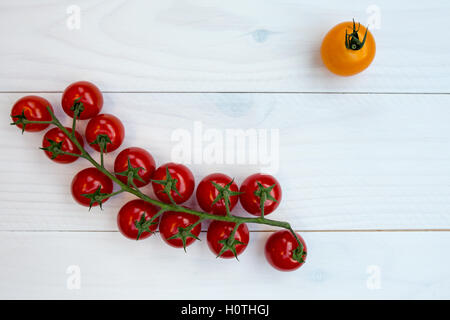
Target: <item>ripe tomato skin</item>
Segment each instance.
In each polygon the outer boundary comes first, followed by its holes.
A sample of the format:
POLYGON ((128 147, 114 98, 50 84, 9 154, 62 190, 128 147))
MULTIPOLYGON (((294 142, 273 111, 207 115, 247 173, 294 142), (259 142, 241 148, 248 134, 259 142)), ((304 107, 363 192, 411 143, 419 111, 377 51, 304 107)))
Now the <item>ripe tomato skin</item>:
POLYGON ((83 103, 84 109, 78 117, 82 120, 89 119, 97 115, 101 110, 103 106, 103 97, 101 91, 92 83, 85 81, 81 81, 70 84, 65 90, 63 94, 61 103, 64 111, 68 115, 72 118, 74 117, 74 111, 70 109, 74 106, 75 100, 80 99, 79 102, 83 103))
POLYGON ((273 212, 278 206, 282 198, 282 191, 279 183, 273 176, 266 174, 257 173, 250 176, 245 179, 240 188, 241 193, 239 196, 241 204, 245 210, 251 214, 256 216, 260 216, 261 212, 260 205, 260 198, 254 194, 258 189, 258 181, 265 188, 270 187, 275 184, 275 187, 270 191, 270 195, 278 201, 275 201, 268 199, 265 201, 264 208, 264 215, 267 215, 273 212))
MULTIPOLYGON (((233 180, 232 178, 224 174, 220 173, 213 173, 203 178, 197 187, 196 196, 198 203, 203 210, 209 213, 222 216, 226 215, 226 210, 224 198, 220 200, 213 205, 212 204, 215 198, 218 196, 219 192, 212 183, 213 182, 223 187, 233 180)), ((238 195, 234 195, 230 197, 229 211, 232 211, 238 201, 238 195)), ((237 185, 234 181, 230 187, 230 191, 238 192, 239 190, 237 185)))
MULTIPOLYGON (((76 202, 84 206, 89 207, 90 203, 90 199, 86 198, 81 194, 90 194, 94 192, 101 186, 100 192, 107 194, 112 193, 113 189, 113 184, 111 180, 104 174, 97 169, 93 167, 89 167, 78 172, 74 177, 72 181, 71 187, 71 191, 72 195, 76 202)), ((97 206, 99 204, 94 202, 93 206, 97 206)), ((102 203, 106 202, 109 199, 104 199, 102 203)))
MULTIPOLYGON (((297 248, 298 244, 295 238, 290 231, 286 230, 280 230, 280 231, 273 233, 268 239, 265 246, 265 256, 268 262, 276 269, 282 271, 292 271, 297 269, 304 264, 297 261, 292 258, 293 250, 297 248)), ((304 248, 304 252, 307 252, 307 248, 305 243, 302 237, 298 233, 297 235, 304 248)))
POLYGON ((118 118, 113 115, 109 114, 101 114, 92 118, 88 123, 85 132, 86 140, 90 145, 96 151, 100 152, 100 146, 97 144, 90 144, 91 142, 95 141, 98 135, 107 135, 111 141, 111 143, 108 143, 106 147, 106 151, 109 152, 113 151, 120 147, 124 139, 125 134, 125 130, 123 124, 118 118))
MULTIPOLYGON (((49 101, 41 97, 33 95, 29 95, 21 98, 13 105, 11 112, 11 117, 14 122, 18 119, 12 116, 21 115, 23 110, 25 116, 27 120, 32 121, 52 121, 51 114, 47 111, 47 106, 49 106, 53 113, 53 108, 49 102, 49 101)), ((25 127, 25 131, 30 132, 38 132, 43 130, 47 128, 50 124, 27 124, 25 127)), ((20 124, 15 125, 21 129, 24 127, 20 124)))
MULTIPOLYGON (((171 195, 174 201, 178 204, 182 203, 186 201, 190 198, 194 191, 195 187, 195 180, 193 175, 189 168, 182 164, 170 162, 160 166, 154 173, 152 179, 155 180, 165 180, 167 175, 166 174, 166 167, 168 167, 170 175, 173 179, 177 179, 176 186, 181 196, 181 198, 175 191, 171 190, 171 195)), ((170 198, 163 192, 164 186, 158 183, 152 182, 152 186, 155 194, 158 199, 163 202, 167 203, 171 203, 170 198)))
MULTIPOLYGON (((207 233, 207 239, 208 245, 211 251, 217 256, 220 252, 224 245, 218 241, 226 239, 231 235, 236 223, 215 220, 210 223, 207 233)), ((234 238, 245 244, 236 244, 236 252, 238 256, 244 251, 247 246, 249 242, 249 231, 246 224, 242 223, 238 228, 235 234, 234 238)), ((229 250, 227 250, 219 257, 228 259, 231 258, 235 258, 234 254, 229 250)))
MULTIPOLYGON (((81 154, 81 152, 77 147, 67 136, 63 131, 56 127, 46 132, 46 134, 44 135, 42 144, 43 148, 49 147, 52 144, 47 140, 51 140, 57 143, 62 142, 61 150, 67 152, 78 154, 81 154)), ((52 153, 46 150, 43 150, 49 159, 56 162, 65 164, 75 162, 78 158, 78 157, 67 155, 58 155, 56 158, 52 159, 52 153)), ((75 131, 75 137, 80 144, 84 147, 84 142, 81 134, 77 131, 75 131)), ((73 132, 71 128, 66 127, 69 132, 73 132)))
MULTIPOLYGON (((180 238, 168 239, 178 233, 178 228, 186 228, 195 223, 199 220, 199 217, 183 212, 165 212, 162 216, 159 227, 159 230, 163 240, 168 244, 173 247, 179 248, 183 248, 183 243, 180 238)), ((192 234, 198 237, 201 231, 201 223, 198 223, 191 231, 192 234)), ((192 237, 188 237, 186 240, 186 247, 193 243, 196 239, 192 237)))
MULTIPOLYGON (((353 31, 353 22, 350 21, 341 23, 332 28, 326 35, 323 40, 321 48, 321 57, 326 67, 332 72, 341 76, 350 76, 359 73, 368 67, 374 59, 376 51, 376 46, 374 38, 370 31, 367 32, 367 36, 365 44, 360 50, 352 50, 346 48, 345 43, 346 29, 348 34, 353 31)), ((365 27, 361 25, 358 34, 360 39, 362 40, 366 31, 365 27)))
MULTIPOLYGON (((138 175, 146 182, 144 183, 136 179, 133 180, 137 187, 141 187, 147 185, 151 180, 151 178, 155 170, 155 163, 154 159, 150 153, 144 149, 136 147, 131 147, 123 150, 119 153, 115 160, 114 165, 114 172, 118 173, 126 171, 128 167, 128 158, 130 161, 130 165, 134 168, 140 167, 144 169, 139 170, 138 175)), ((116 175, 117 178, 124 183, 127 184, 127 177, 120 175, 116 175)))
MULTIPOLYGON (((137 240, 138 230, 135 225, 136 220, 140 221, 144 213, 147 221, 151 219, 154 215, 158 213, 159 208, 143 200, 139 199, 135 199, 128 202, 121 208, 117 216, 117 222, 119 231, 127 238, 134 240, 137 240)), ((139 240, 144 239, 150 237, 152 233, 145 231, 139 236, 139 240)), ((153 232, 156 231, 160 217, 155 219, 156 224, 150 226, 150 230, 153 232)))

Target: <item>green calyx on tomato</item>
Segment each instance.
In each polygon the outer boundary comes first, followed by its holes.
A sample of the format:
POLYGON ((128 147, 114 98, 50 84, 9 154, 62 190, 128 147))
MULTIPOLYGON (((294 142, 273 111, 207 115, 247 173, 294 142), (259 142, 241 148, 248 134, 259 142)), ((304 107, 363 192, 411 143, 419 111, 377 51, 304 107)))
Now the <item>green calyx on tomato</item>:
POLYGON ((307 255, 307 250, 306 245, 302 237, 296 233, 290 228, 286 230, 281 230, 274 233, 267 239, 265 250, 265 256, 267 261, 276 269, 282 271, 292 271, 301 267, 305 262, 307 255))
POLYGON ((292 253, 292 258, 302 264, 305 262, 307 254, 306 250, 305 252, 303 246, 302 247, 298 246, 300 247, 295 248, 292 253))
POLYGON ((254 193, 254 195, 260 199, 261 218, 262 217, 264 217, 264 207, 266 200, 270 200, 273 201, 278 202, 278 200, 274 198, 271 194, 272 189, 276 186, 276 183, 266 188, 258 181, 257 182, 258 188, 254 193))
POLYGON ((89 143, 91 145, 98 145, 100 149, 101 159, 101 166, 104 167, 104 159, 103 155, 107 152, 107 146, 108 142, 110 145, 112 142, 108 135, 104 134, 100 134, 96 136, 95 140, 89 143))
POLYGON ((91 145, 98 145, 100 148, 101 152, 107 153, 107 145, 108 143, 112 143, 111 140, 108 135, 104 134, 100 134, 98 135, 97 135, 95 140, 89 143, 91 145))
POLYGON ((45 139, 51 144, 47 147, 41 147, 40 149, 51 153, 51 159, 55 159, 59 155, 64 153, 62 149, 62 141, 58 142, 56 142, 50 139, 45 139))
POLYGON ((93 193, 87 194, 83 194, 81 195, 89 199, 90 199, 89 210, 90 211, 93 205, 97 203, 99 206, 101 210, 103 210, 102 205, 102 201, 105 199, 110 197, 111 195, 106 193, 102 193, 101 190, 102 186, 100 185, 93 193))
POLYGON ((224 186, 222 186, 213 181, 211 181, 211 182, 218 192, 218 194, 211 204, 212 207, 215 204, 219 201, 223 199, 226 209, 227 215, 229 216, 231 215, 230 210, 230 197, 239 195, 242 192, 232 191, 230 188, 233 183, 234 183, 234 179, 231 180, 231 181, 224 186))
POLYGON ((164 189, 159 191, 165 193, 169 198, 172 203, 172 204, 176 205, 176 203, 173 198, 171 192, 172 191, 174 191, 178 196, 182 197, 176 185, 178 181, 176 178, 172 178, 171 174, 170 174, 168 166, 166 166, 166 178, 163 180, 150 180, 153 182, 164 186, 164 189))
POLYGON ((233 238, 230 236, 229 238, 218 241, 219 243, 223 245, 223 246, 216 258, 218 258, 224 253, 229 250, 232 252, 236 259, 237 260, 239 261, 236 249, 237 244, 238 245, 246 245, 246 244, 233 238))
POLYGON ((25 110, 22 110, 21 114, 17 114, 15 115, 11 114, 11 117, 14 121, 9 125, 16 125, 20 127, 21 125, 21 129, 22 135, 26 130, 26 126, 28 125, 37 124, 41 124, 39 125, 45 124, 45 127, 52 123, 52 121, 39 121, 29 120, 25 115, 25 110))
POLYGON ((21 125, 22 127, 22 134, 24 133, 26 125, 27 125, 26 121, 27 119, 24 113, 24 110, 22 110, 22 113, 17 115, 12 115, 10 116, 14 119, 18 119, 11 123, 9 124, 11 125, 21 125))
POLYGON ((214 220, 208 228, 207 235, 208 246, 217 257, 228 259, 226 258, 237 258, 244 251, 248 244, 250 239, 249 236, 249 230, 245 223, 236 222, 238 223, 214 220))
POLYGON ((135 226, 138 230, 137 239, 138 241, 143 232, 148 232, 153 235, 154 231, 149 228, 153 225, 157 225, 159 221, 155 221, 156 219, 162 212, 160 211, 153 217, 149 220, 146 219, 146 216, 145 211, 142 215, 140 219, 135 221, 135 226))
POLYGON ((62 130, 58 127, 54 127, 46 132, 43 138, 41 150, 43 150, 48 157, 55 162, 63 164, 71 163, 82 157, 82 153, 81 149, 84 145, 83 139, 81 135, 76 131, 71 130, 70 128, 66 128, 67 134, 62 130), (71 135, 78 142, 79 148, 67 135, 71 135))
POLYGON ((192 233, 192 229, 198 224, 193 224, 188 227, 184 228, 182 227, 178 227, 178 232, 172 236, 168 238, 167 239, 167 240, 180 239, 182 242, 184 251, 187 252, 186 249, 187 238, 193 238, 200 241, 200 239, 196 235, 192 233))
POLYGON ((38 132, 44 130, 51 124, 55 124, 55 121, 52 108, 49 102, 44 98, 37 96, 26 96, 19 99, 13 106, 10 113, 13 123, 10 125, 17 125, 22 131, 33 132, 38 132))
POLYGON ((246 246, 248 244, 243 242, 236 239, 235 235, 240 225, 236 223, 230 235, 226 238, 218 241, 219 244, 223 245, 221 249, 216 258, 218 258, 224 253, 227 251, 231 251, 235 258, 239 261, 236 246, 238 245, 242 245, 246 246))
POLYGON ((141 170, 146 170, 142 167, 133 167, 131 163, 130 159, 128 156, 127 163, 127 170, 120 172, 114 173, 117 175, 123 176, 127 177, 127 185, 135 187, 137 189, 136 184, 132 181, 135 179, 143 183, 145 183, 145 182, 139 174, 140 169, 141 170))
POLYGON ((81 113, 85 110, 83 102, 79 101, 81 100, 81 97, 80 97, 76 99, 75 98, 73 105, 70 109, 72 111, 73 111, 74 118, 79 118, 81 113))
POLYGON ((186 248, 195 242, 195 240, 200 240, 198 237, 201 231, 201 223, 203 219, 185 212, 170 211, 163 214, 159 226, 160 237, 169 245, 176 248, 183 248, 186 253, 186 248))
POLYGON ((65 113, 71 118, 83 120, 90 119, 99 114, 103 106, 103 96, 98 87, 92 83, 85 81, 79 81, 71 84, 64 90, 61 101, 61 105, 65 113), (76 111, 78 107, 78 114, 76 111), (82 106, 82 111, 80 108, 82 106))
POLYGON ((359 39, 359 37, 358 32, 360 28, 360 24, 359 22, 358 27, 356 30, 356 25, 354 19, 353 20, 353 28, 352 33, 348 34, 346 28, 345 44, 346 48, 352 50, 358 50, 362 49, 366 41, 367 34, 368 30, 366 27, 366 31, 362 43, 359 39))

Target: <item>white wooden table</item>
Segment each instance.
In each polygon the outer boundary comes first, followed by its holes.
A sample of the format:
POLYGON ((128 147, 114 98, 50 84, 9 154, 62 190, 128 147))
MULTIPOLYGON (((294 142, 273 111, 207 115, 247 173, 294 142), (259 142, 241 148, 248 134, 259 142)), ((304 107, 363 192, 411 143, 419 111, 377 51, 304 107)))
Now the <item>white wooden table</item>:
MULTIPOLYGON (((446 38, 450 2, 445 0, 417 1, 242 0, 127 1, 123 0, 69 1, 3 0, 0 5, 0 106, 0 163, 0 298, 255 298, 289 299, 332 298, 450 298, 450 124, 450 43, 446 38), (279 133, 279 146, 270 162, 284 189, 284 200, 272 217, 290 221, 306 240, 309 248, 308 263, 295 273, 280 273, 268 266, 262 253, 265 241, 273 229, 252 226, 251 243, 239 262, 216 260, 203 240, 190 247, 187 255, 164 244, 158 235, 141 242, 128 241, 118 233, 115 221, 118 208, 132 197, 123 195, 107 202, 104 211, 89 212, 72 201, 69 186, 74 173, 88 165, 80 160, 66 167, 50 162, 39 149, 42 134, 23 134, 9 125, 9 111, 16 98, 33 92, 49 99, 67 125, 70 121, 59 109, 61 93, 70 82, 84 79, 94 82, 106 93, 104 111, 119 116, 126 126, 125 146, 145 146, 161 164, 171 159, 176 142, 172 135, 182 129, 193 133, 196 125, 223 135, 227 129, 252 129, 279 133), (370 23, 377 42, 377 55, 371 67, 359 76, 344 79, 330 74, 320 63, 319 48, 323 36, 334 24, 353 18, 370 23)), ((220 171, 235 177, 239 183, 248 175, 268 167, 261 163, 209 163, 198 161, 190 165, 198 180, 210 172, 220 171)), ((110 154, 106 163, 110 166, 116 153, 110 154)))

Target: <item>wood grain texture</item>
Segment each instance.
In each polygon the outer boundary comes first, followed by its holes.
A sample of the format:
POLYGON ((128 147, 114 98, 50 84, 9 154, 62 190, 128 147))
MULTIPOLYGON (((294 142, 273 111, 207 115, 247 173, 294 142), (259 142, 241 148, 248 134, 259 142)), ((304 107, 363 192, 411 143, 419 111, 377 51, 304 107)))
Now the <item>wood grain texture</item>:
MULTIPOLYGON (((450 161, 450 128, 448 124, 450 95, 429 95, 255 94, 177 94, 111 93, 105 95, 105 112, 113 113, 123 120, 126 128, 125 146, 139 146, 149 149, 159 165, 172 160, 172 151, 179 142, 172 139, 174 132, 183 129, 194 137, 194 125, 200 121, 204 135, 210 128, 222 135, 226 129, 275 129, 279 131, 279 148, 270 153, 274 164, 278 160, 279 164, 275 174, 280 181, 284 191, 282 203, 273 218, 290 221, 295 229, 310 230, 413 229, 447 229, 450 225, 450 161)), ((3 111, 0 121, 0 133, 4 150, 1 154, 0 230, 116 230, 115 217, 118 210, 131 196, 121 195, 105 203, 105 211, 93 210, 89 213, 71 200, 69 189, 72 176, 88 164, 81 160, 68 166, 51 163, 37 147, 41 144, 42 134, 26 134, 21 136, 19 130, 9 125, 8 113, 3 111)), ((243 163, 222 164, 201 162, 189 164, 198 180, 210 173, 220 171, 234 177, 239 184, 250 174, 271 168, 261 163, 249 164, 248 159, 243 163)), ((65 123, 69 124, 71 120, 58 109, 60 94, 44 94, 52 103, 65 123)), ((0 94, 0 104, 7 108, 22 94, 0 94)), ((110 168, 117 151, 107 156, 107 164, 110 168)), ((203 135, 202 152, 210 144, 203 135)), ((246 151, 235 145, 236 154, 246 151)), ((144 191, 151 194, 151 187, 144 187, 144 191)), ((260 230, 265 227, 252 226, 252 230, 260 230)), ((239 206, 235 212, 244 214, 239 206)), ((196 206, 195 201, 189 201, 190 205, 196 206)))
MULTIPOLYGON (((217 299, 415 299, 450 299, 448 258, 445 254, 450 244, 450 232, 436 232, 450 229, 450 65, 449 60, 450 44, 439 30, 447 30, 450 2, 443 0, 428 1, 388 0, 369 1, 245 0, 176 0, 156 1, 134 0, 17 0, 0 2, 0 106, 0 242, 0 299, 36 298, 217 299), (69 83, 83 79, 94 82, 106 93, 104 112, 116 114, 126 124, 125 146, 139 146, 150 150, 159 165, 174 159, 174 150, 183 146, 194 154, 206 154, 215 138, 245 130, 280 135, 266 156, 251 164, 247 155, 256 145, 224 145, 217 150, 246 156, 244 161, 209 161, 204 156, 187 161, 197 180, 218 170, 236 178, 239 184, 251 173, 271 170, 281 182, 284 194, 280 208, 270 217, 290 221, 295 230, 316 231, 302 233, 309 248, 308 263, 298 272, 284 274, 271 269, 262 255, 265 241, 272 230, 262 226, 251 226, 251 242, 240 263, 215 259, 208 249, 203 232, 202 241, 189 248, 189 254, 168 247, 157 237, 138 242, 126 240, 116 230, 116 212, 131 197, 124 194, 107 202, 103 212, 78 206, 71 198, 69 188, 73 175, 88 164, 82 161, 66 166, 51 163, 38 148, 43 134, 23 134, 9 125, 9 110, 16 99, 32 91, 49 99, 66 125, 71 121, 60 111, 60 94, 69 83), (377 42, 377 54, 372 66, 359 76, 343 78, 330 74, 321 63, 319 52, 321 40, 331 26, 354 17, 370 27, 377 42), (67 288, 69 266, 81 268, 81 288, 73 291, 67 288), (66 24, 79 7, 81 27, 72 31, 66 24), (397 230, 393 232, 367 232, 375 230, 397 230), (192 136, 182 143, 176 139, 192 136)), ((107 156, 106 164, 110 169, 117 151, 107 156)), ((245 214, 239 205, 235 213, 245 214)), ((142 190, 152 195, 151 187, 142 190)), ((195 199, 187 204, 196 207, 195 199)))
POLYGON ((287 273, 278 272, 267 264, 262 253, 268 233, 251 233, 251 244, 241 256, 240 261, 216 259, 209 251, 203 232, 201 241, 188 248, 188 255, 181 250, 168 247, 156 236, 149 239, 137 242, 125 239, 118 233, 0 232, 0 243, 9 243, 0 247, 0 256, 5 257, 0 266, 1 299, 37 298, 82 299, 98 298, 155 299, 311 299, 319 298, 326 299, 450 299, 450 270, 446 263, 438 263, 450 244, 450 233, 430 232, 400 233, 303 233, 310 251, 307 263, 299 271, 287 273), (74 273, 66 273, 70 266, 78 266, 80 271, 80 289, 67 290, 67 283, 74 273))
POLYGON ((177 1, 113 0, 78 1, 66 0, 17 0, 0 3, 0 36, 2 43, 0 50, 0 91, 62 91, 67 83, 82 79, 91 80, 107 91, 168 91, 317 92, 450 92, 449 41, 443 41, 442 33, 430 30, 446 30, 450 4, 447 0, 423 1, 397 0, 360 1, 296 0, 245 0, 220 1, 190 0, 177 1), (377 55, 373 64, 366 72, 355 77, 341 78, 330 74, 322 65, 319 53, 322 38, 331 27, 342 21, 351 20, 353 17, 371 25, 377 44, 377 55), (75 3, 81 11, 79 29, 69 30, 66 21, 72 17, 66 13, 75 3))

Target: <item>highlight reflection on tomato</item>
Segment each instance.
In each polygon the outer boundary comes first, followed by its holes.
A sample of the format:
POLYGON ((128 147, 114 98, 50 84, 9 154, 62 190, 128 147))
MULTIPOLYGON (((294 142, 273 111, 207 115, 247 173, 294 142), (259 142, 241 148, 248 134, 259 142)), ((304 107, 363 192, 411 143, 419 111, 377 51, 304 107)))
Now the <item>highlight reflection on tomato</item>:
POLYGON ((159 229, 162 238, 165 242, 171 246, 178 248, 183 248, 185 244, 186 247, 192 244, 196 239, 195 237, 198 237, 201 231, 201 223, 199 223, 192 228, 188 233, 185 230, 199 221, 199 217, 194 215, 189 214, 184 212, 167 212, 163 214, 160 222, 159 229), (186 236, 184 245, 181 237, 171 238, 181 231, 185 233, 186 236))
POLYGON ((176 183, 174 185, 178 191, 178 192, 172 189, 170 193, 175 203, 180 204, 186 201, 190 198, 194 191, 195 187, 195 182, 194 177, 190 169, 184 165, 176 163, 171 162, 160 166, 154 173, 152 180, 153 180, 152 185, 155 194, 158 199, 166 203, 170 203, 171 201, 169 197, 164 191, 165 185, 154 181, 158 181, 168 180, 167 169, 172 179, 176 179, 176 183))
POLYGON ((277 208, 281 201, 282 195, 281 187, 278 181, 273 176, 266 174, 257 173, 250 176, 245 179, 240 188, 241 193, 239 197, 241 204, 246 211, 253 215, 257 216, 261 216, 261 199, 262 195, 260 194, 261 189, 265 192, 267 192, 266 199, 264 202, 264 215, 267 215, 271 213, 277 208))
MULTIPOLYGON (((301 267, 304 262, 301 263, 293 258, 294 251, 299 245, 297 241, 291 232, 287 230, 280 230, 280 231, 273 233, 268 239, 266 243, 265 250, 265 255, 268 262, 276 269, 282 271, 292 271, 297 269, 301 267)), ((307 248, 305 243, 302 237, 298 234, 296 234, 303 246, 304 254, 302 258, 306 259, 307 248)))
MULTIPOLYGON (((136 221, 140 221, 145 214, 145 221, 149 220, 159 212, 159 208, 151 204, 140 199, 136 199, 128 202, 121 208, 118 214, 117 219, 118 228, 121 233, 126 237, 133 240, 137 240, 139 232, 138 228, 136 226, 136 221)), ((154 224, 152 224, 148 229, 152 232, 147 231, 143 231, 139 236, 139 240, 144 239, 150 237, 152 233, 158 228, 159 217, 154 220, 154 224)))
POLYGON ((136 147, 131 147, 123 150, 118 154, 115 160, 114 165, 114 171, 118 179, 127 185, 128 180, 129 179, 125 176, 117 174, 118 173, 126 172, 128 168, 128 160, 132 168, 142 168, 137 173, 143 181, 143 182, 137 179, 133 179, 133 183, 138 187, 142 187, 148 184, 151 180, 153 174, 155 170, 155 162, 152 156, 149 152, 144 149, 136 147))
POLYGON ((367 68, 372 62, 375 56, 376 50, 376 46, 374 38, 371 32, 362 25, 350 21, 341 23, 332 28, 326 35, 323 40, 321 48, 321 57, 326 67, 332 72, 341 76, 349 76, 357 74, 367 68))
MULTIPOLYGON (((13 106, 10 114, 13 121, 14 122, 23 114, 27 120, 32 121, 51 121, 52 119, 51 115, 47 109, 47 105, 53 113, 52 107, 48 100, 38 96, 31 95, 20 98, 13 106)), ((33 123, 25 125, 25 131, 30 132, 38 132, 43 130, 47 128, 50 124, 44 123, 33 123)), ((18 128, 23 129, 23 124, 15 124, 18 128)))
MULTIPOLYGON (((61 129, 55 127, 46 132, 43 138, 42 147, 47 148, 51 147, 52 143, 61 143, 61 150, 65 152, 76 154, 81 154, 81 152, 78 148, 67 136, 61 129)), ((44 150, 45 154, 53 161, 60 163, 71 163, 77 160, 78 157, 70 155, 60 154, 52 159, 53 153, 47 150, 44 150)), ((77 131, 75 131, 75 137, 78 142, 81 146, 84 146, 84 142, 81 134, 77 131)), ((70 133, 72 132, 72 128, 64 128, 70 133)))
MULTIPOLYGON (((215 204, 214 201, 219 194, 219 192, 213 183, 214 183, 224 188, 228 184, 230 184, 229 189, 232 192, 238 192, 239 190, 237 185, 232 178, 224 174, 220 173, 213 173, 203 178, 197 187, 196 196, 198 203, 203 210, 209 213, 217 215, 226 215, 227 213, 225 204, 225 200, 223 198, 218 201, 215 204)), ((238 201, 238 195, 229 195, 229 207, 230 213, 236 205, 238 201)))
POLYGON ((120 147, 124 139, 125 134, 125 130, 123 125, 121 121, 115 116, 110 114, 100 114, 91 119, 88 123, 85 132, 86 139, 87 141, 93 149, 100 152, 100 146, 97 144, 91 144, 96 140, 99 135, 107 135, 111 142, 106 144, 106 151, 109 152, 113 151, 120 147))
MULTIPOLYGON (((108 194, 112 193, 113 189, 113 184, 111 179, 94 167, 90 167, 82 170, 75 175, 72 181, 71 188, 72 195, 75 200, 81 205, 89 207, 92 201, 82 194, 91 194, 97 191, 100 186, 100 192, 104 194, 108 194)), ((108 198, 101 200, 102 203, 106 202, 108 198)), ((93 203, 92 206, 97 206, 99 203, 93 203)))
MULTIPOLYGON (((235 226, 235 223, 229 222, 213 220, 210 225, 207 232, 207 239, 208 245, 211 251, 217 256, 221 251, 224 246, 224 244, 220 242, 229 238, 235 226)), ((242 243, 235 246, 236 252, 237 257, 244 251, 247 246, 249 242, 249 231, 246 224, 244 223, 239 225, 235 234, 234 239, 242 243)), ((220 255, 220 258, 224 258, 227 259, 232 258, 236 258, 234 254, 231 250, 227 250, 220 255)))
POLYGON ((74 110, 71 110, 75 103, 82 103, 83 107, 83 110, 78 117, 78 118, 82 120, 89 119, 97 115, 102 110, 103 104, 103 96, 100 90, 94 84, 87 81, 78 81, 68 86, 65 90, 62 96, 61 104, 65 113, 72 118, 74 117, 74 110))

